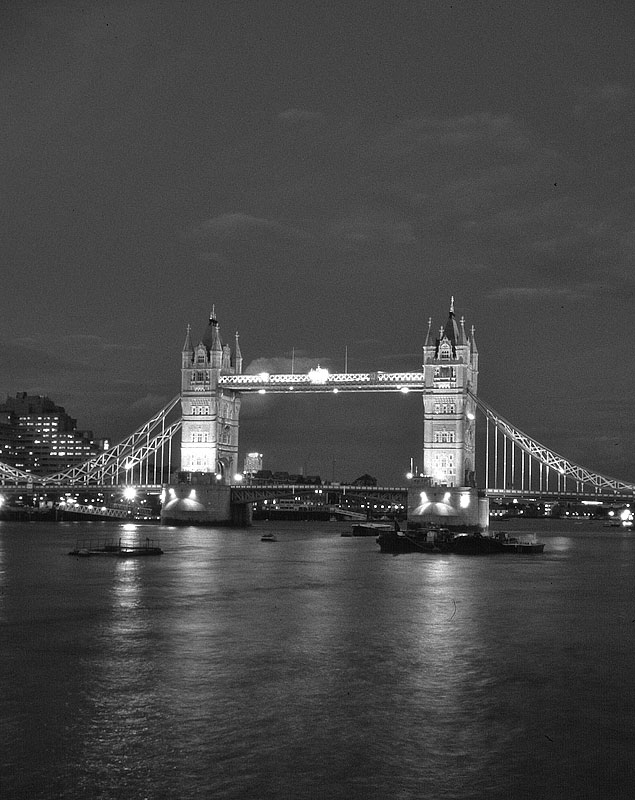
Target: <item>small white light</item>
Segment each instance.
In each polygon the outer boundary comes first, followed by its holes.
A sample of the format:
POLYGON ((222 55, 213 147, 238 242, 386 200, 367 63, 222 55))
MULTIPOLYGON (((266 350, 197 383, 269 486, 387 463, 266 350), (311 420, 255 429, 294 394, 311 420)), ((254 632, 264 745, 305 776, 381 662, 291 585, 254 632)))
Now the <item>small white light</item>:
POLYGON ((408 394, 410 390, 409 387, 405 386, 404 386, 400 388, 400 392, 403 394, 408 394))
POLYGON ((259 395, 260 394, 265 394, 266 392, 267 391, 263 388, 262 388, 258 390, 259 395))

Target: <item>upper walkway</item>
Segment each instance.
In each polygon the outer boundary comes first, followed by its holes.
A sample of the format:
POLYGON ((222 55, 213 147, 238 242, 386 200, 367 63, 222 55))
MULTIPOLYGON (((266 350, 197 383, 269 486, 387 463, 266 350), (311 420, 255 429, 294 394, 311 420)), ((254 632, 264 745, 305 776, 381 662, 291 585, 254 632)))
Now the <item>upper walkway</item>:
POLYGON ((389 373, 380 371, 364 373, 330 373, 325 369, 319 367, 304 374, 277 374, 261 373, 257 375, 242 374, 238 375, 221 375, 218 385, 241 392, 261 393, 270 392, 275 393, 300 392, 315 393, 319 392, 360 391, 373 392, 400 391, 405 394, 411 390, 423 390, 425 386, 425 377, 423 371, 389 373))

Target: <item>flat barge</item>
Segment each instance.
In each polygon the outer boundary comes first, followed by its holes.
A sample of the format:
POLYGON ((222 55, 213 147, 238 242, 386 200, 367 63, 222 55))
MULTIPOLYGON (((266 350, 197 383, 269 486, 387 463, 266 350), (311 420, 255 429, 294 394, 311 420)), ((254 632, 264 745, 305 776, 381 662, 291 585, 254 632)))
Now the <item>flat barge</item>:
POLYGON ((121 539, 117 542, 108 542, 101 545, 95 545, 91 542, 82 541, 77 543, 75 548, 69 552, 69 555, 80 557, 105 556, 127 558, 162 555, 163 551, 158 544, 154 540, 146 539, 138 542, 130 543, 122 542, 121 539))
POLYGON ((435 553, 453 553, 459 555, 484 555, 508 553, 535 554, 544 552, 544 544, 533 541, 520 541, 503 532, 492 536, 485 535, 479 532, 460 533, 454 534, 446 528, 432 528, 424 530, 419 529, 402 531, 398 530, 382 531, 376 539, 381 552, 392 553, 426 552, 435 553))

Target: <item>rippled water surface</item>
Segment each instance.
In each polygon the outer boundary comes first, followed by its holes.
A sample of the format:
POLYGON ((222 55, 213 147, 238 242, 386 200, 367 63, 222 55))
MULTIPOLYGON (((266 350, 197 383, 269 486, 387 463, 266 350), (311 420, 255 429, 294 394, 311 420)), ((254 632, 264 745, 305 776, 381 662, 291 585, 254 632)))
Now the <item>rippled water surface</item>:
POLYGON ((0 797, 5 798, 526 798, 629 798, 633 796, 635 739, 635 535, 592 523, 542 522, 530 529, 547 545, 543 555, 473 557, 427 554, 381 555, 373 538, 341 538, 345 525, 334 523, 265 523, 247 530, 143 527, 136 534, 158 538, 166 554, 145 559, 77 558, 67 555, 79 536, 102 538, 136 535, 112 523, 58 524, 0 522, 0 797), (277 543, 261 543, 263 529, 277 531, 277 543))

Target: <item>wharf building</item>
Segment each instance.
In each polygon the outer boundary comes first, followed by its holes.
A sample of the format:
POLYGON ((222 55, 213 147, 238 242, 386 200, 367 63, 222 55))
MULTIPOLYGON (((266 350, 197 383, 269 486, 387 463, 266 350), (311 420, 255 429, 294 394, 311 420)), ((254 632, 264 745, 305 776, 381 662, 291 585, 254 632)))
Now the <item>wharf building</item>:
POLYGON ((65 412, 64 407, 55 404, 48 396, 32 395, 22 392, 0 404, 0 460, 22 471, 39 475, 56 473, 85 462, 108 447, 106 441, 95 441, 91 430, 77 430, 77 421, 65 412))

